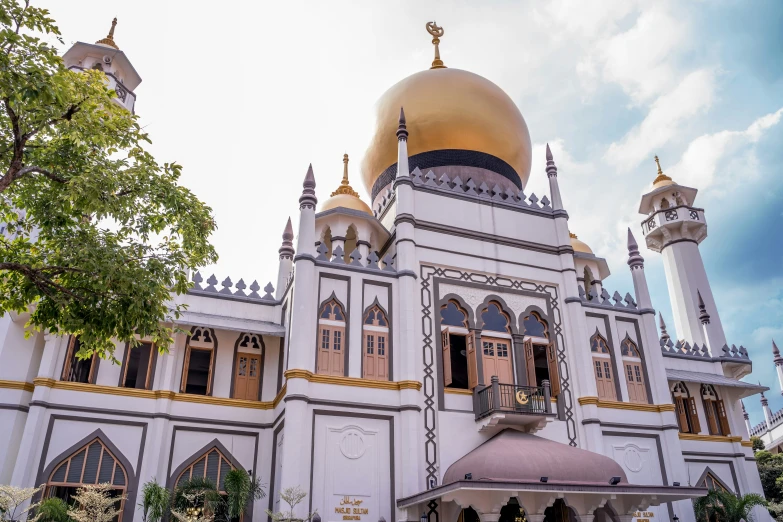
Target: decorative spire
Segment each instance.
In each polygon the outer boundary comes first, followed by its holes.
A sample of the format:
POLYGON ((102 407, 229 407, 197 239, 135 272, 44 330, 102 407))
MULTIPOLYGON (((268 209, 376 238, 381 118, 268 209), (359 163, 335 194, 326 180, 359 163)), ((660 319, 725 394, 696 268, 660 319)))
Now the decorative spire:
POLYGON ((783 356, 782 358, 779 350, 773 338, 772 343, 772 348, 774 360, 775 365, 778 366, 783 365, 783 356))
POLYGON ((314 210, 317 203, 317 199, 315 195, 315 190, 316 185, 312 165, 310 164, 303 182, 303 190, 299 200, 300 204, 300 210, 307 208, 311 208, 314 210))
POLYGON ((710 315, 707 313, 705 304, 699 291, 697 289, 698 303, 700 313, 699 315, 699 319, 702 325, 710 324, 710 315))
POLYGON ((661 335, 660 340, 665 344, 669 343, 670 337, 667 331, 666 326, 661 313, 659 311, 659 327, 661 331, 661 335))
POLYGON ((764 406, 768 406, 768 400, 765 396, 763 390, 761 393, 760 401, 763 407, 764 406))
POLYGON ((548 177, 557 177, 557 168, 554 161, 553 156, 548 143, 547 142, 546 149, 546 170, 548 177))
POLYGON ((426 28, 429 34, 433 36, 432 42, 435 48, 435 55, 434 59, 432 63, 431 69, 446 68, 443 62, 440 58, 439 47, 439 38, 444 35, 444 28, 437 26, 436 21, 426 23, 426 28))
POLYGON ((119 50, 119 48, 116 44, 113 39, 115 28, 117 24, 117 18, 115 17, 112 22, 112 24, 107 37, 100 40, 95 43, 98 44, 102 44, 107 45, 116 49, 119 50))
POLYGON ((343 177, 340 185, 335 191, 331 193, 331 196, 335 196, 339 194, 343 194, 348 195, 359 198, 359 195, 350 185, 348 177, 348 166, 349 158, 347 154, 344 154, 343 158, 344 168, 343 177))
POLYGON ((398 138, 398 141, 407 141, 408 135, 405 116, 404 111, 402 106, 400 109, 400 114, 398 124, 398 128, 396 134, 398 138))
POLYGON ((655 157, 655 161, 657 165, 657 177, 654 179, 653 184, 654 185, 662 181, 672 181, 672 178, 663 173, 660 164, 657 154, 655 157))
POLYGON ((292 258, 294 254, 293 242, 294 236, 291 219, 289 216, 282 238, 283 240, 281 246, 279 250, 280 257, 281 259, 287 257, 292 258))
POLYGON ((638 245, 632 233, 630 228, 628 228, 628 236, 627 245, 629 256, 627 263, 631 268, 632 270, 638 268, 644 268, 644 261, 643 257, 639 253, 638 245))
POLYGON ((744 402, 742 401, 740 401, 741 403, 743 415, 744 419, 747 420, 749 419, 749 416, 744 406, 744 402))

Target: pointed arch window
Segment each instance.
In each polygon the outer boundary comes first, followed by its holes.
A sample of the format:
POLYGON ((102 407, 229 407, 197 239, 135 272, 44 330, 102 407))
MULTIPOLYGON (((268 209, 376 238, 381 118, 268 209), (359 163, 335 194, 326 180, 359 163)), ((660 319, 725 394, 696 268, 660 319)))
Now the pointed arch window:
POLYGON ((505 384, 514 384, 511 342, 510 338, 501 338, 496 332, 506 335, 511 335, 510 318, 498 302, 490 301, 481 314, 483 329, 481 337, 481 349, 484 384, 490 383, 493 376, 497 376, 500 383, 505 384))
POLYGON ((204 327, 193 327, 187 343, 181 383, 181 392, 200 395, 211 395, 215 354, 217 347, 217 342, 214 330, 204 327))
POLYGON ((476 344, 476 334, 469 330, 469 315, 456 299, 450 299, 440 308, 441 324, 441 348, 444 389, 465 390, 474 388, 478 384, 477 361, 475 348, 476 344))
POLYGON ((72 454, 55 467, 47 480, 44 497, 57 497, 70 504, 72 498, 81 486, 108 483, 112 486, 112 495, 118 498, 116 507, 119 511, 117 522, 121 521, 124 502, 121 497, 125 496, 128 483, 127 473, 123 466, 99 438, 96 438, 72 454))
POLYGON ((560 392, 559 362, 555 344, 551 340, 549 335, 548 324, 538 312, 533 311, 522 318, 522 324, 525 330, 524 335, 523 348, 528 386, 542 386, 544 379, 549 381, 552 396, 558 396, 560 392))
POLYGON ((713 386, 709 384, 702 384, 700 391, 704 406, 709 432, 712 435, 721 435, 725 436, 730 434, 727 416, 724 403, 718 396, 713 386))
POLYGON ((363 324, 363 354, 362 375, 365 379, 385 381, 389 380, 389 359, 390 354, 389 323, 386 315, 379 305, 375 304, 365 313, 363 324))
POLYGON ((713 490, 727 492, 731 491, 725 486, 723 482, 719 479, 711 472, 707 471, 704 476, 704 478, 695 486, 698 487, 706 488, 712 491, 713 490))
POLYGON ((224 482, 226 474, 235 467, 231 463, 217 448, 213 447, 201 457, 183 470, 177 478, 175 489, 183 481, 189 480, 193 478, 205 478, 215 484, 220 494, 225 494, 225 486, 224 482))
POLYGON ((635 403, 648 403, 641 353, 637 345, 626 334, 626 338, 621 342, 621 352, 630 402, 635 403))
POLYGON ((687 386, 682 382, 675 382, 672 387, 672 396, 676 409, 677 418, 680 432, 698 434, 701 430, 695 399, 690 396, 687 386))
POLYGON ((327 375, 344 376, 344 358, 346 323, 344 310, 336 299, 332 298, 323 304, 319 312, 319 329, 317 353, 317 373, 327 375))
POLYGON ((611 357, 611 351, 605 338, 596 330, 590 341, 594 375, 596 382, 598 396, 600 399, 617 401, 616 386, 613 373, 613 367, 611 357))

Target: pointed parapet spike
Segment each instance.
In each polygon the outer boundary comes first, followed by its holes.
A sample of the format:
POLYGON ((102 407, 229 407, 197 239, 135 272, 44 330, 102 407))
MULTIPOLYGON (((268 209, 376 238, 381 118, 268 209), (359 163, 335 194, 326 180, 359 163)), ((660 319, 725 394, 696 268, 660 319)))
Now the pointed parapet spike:
POLYGON ((482 182, 479 187, 479 196, 482 197, 489 197, 491 196, 488 185, 484 182, 482 182))
POLYGON ((462 181, 460 176, 456 176, 452 181, 453 181, 453 185, 452 190, 459 193, 463 193, 466 191, 465 190, 463 186, 463 181, 462 181))
POLYGON ((222 282, 221 284, 223 288, 218 292, 221 294, 225 294, 232 295, 233 293, 230 289, 233 285, 232 281, 231 281, 230 277, 226 277, 222 282))
POLYGON ((748 358, 748 354, 747 349, 743 348, 745 347, 741 345, 739 348, 739 353, 740 357, 744 358, 748 358))
POLYGON ((358 248, 356 248, 351 252, 350 256, 351 262, 348 264, 356 266, 361 266, 363 265, 359 262, 362 258, 358 248))
POLYGON ((736 357, 738 352, 737 346, 733 344, 731 347, 731 355, 734 357, 736 357))
POLYGON ((601 295, 602 300, 602 304, 606 304, 611 305, 609 302, 611 298, 611 296, 605 288, 602 288, 601 295))
POLYGON ((492 195, 492 200, 497 201, 504 201, 504 193, 502 188, 497 184, 495 184, 492 189, 491 191, 492 195))
POLYGON ((586 294, 584 289, 580 284, 578 287, 578 293, 581 300, 584 301, 586 300, 586 294))
POLYGON ((448 190, 452 189, 451 188, 451 181, 449 177, 446 173, 443 173, 439 180, 440 182, 440 188, 448 190))
POLYGON ((436 177, 433 171, 429 170, 425 176, 425 186, 435 187, 439 187, 436 181, 436 177))
POLYGON ((317 260, 324 261, 328 261, 327 255, 328 251, 328 249, 324 243, 319 243, 316 249, 317 253, 319 254, 316 259, 317 260))
POLYGON ((192 278, 192 280, 194 283, 194 288, 198 290, 201 290, 202 288, 200 284, 203 280, 203 278, 200 273, 200 272, 196 271, 192 278))
POLYGON ((730 357, 730 350, 729 348, 725 343, 721 349, 723 358, 724 357, 730 357))
POLYGON ((375 251, 371 251, 373 252, 370 252, 367 259, 368 259, 367 268, 374 269, 379 269, 378 263, 379 259, 378 255, 375 251))
POLYGON ((477 196, 478 194, 475 183, 471 178, 466 182, 466 186, 467 188, 466 193, 472 195, 477 196))
POLYGON ((533 193, 527 198, 530 203, 529 206, 532 208, 539 208, 541 207, 537 204, 539 200, 537 196, 533 193))
POLYGON ((213 273, 206 281, 209 286, 205 287, 205 291, 216 292, 218 291, 215 287, 215 285, 219 282, 213 273))
POLYGON ((591 301, 595 301, 597 302, 598 295, 595 289, 596 288, 591 288, 588 294, 591 301))
POLYGON ((242 296, 246 295, 244 291, 245 287, 246 289, 246 285, 244 282, 242 278, 236 283, 235 288, 237 289, 234 293, 234 295, 242 296))
POLYGON ((703 356, 705 357, 709 357, 709 351, 706 344, 704 346, 703 344, 701 351, 703 356))
POLYGON ((543 206, 543 208, 547 210, 551 210, 550 201, 546 195, 544 195, 541 200, 541 202, 543 206))
POLYGON ((419 167, 416 167, 411 174, 412 180, 414 184, 421 184, 422 182, 423 174, 420 169, 419 167))
POLYGON ((630 294, 631 293, 626 293, 624 300, 629 308, 637 308, 637 304, 634 299, 630 294))
POLYGON ((339 245, 333 249, 332 258, 331 262, 337 264, 344 264, 344 252, 342 248, 339 245))
POLYGON ((382 261, 384 265, 383 268, 384 271, 395 271, 391 255, 388 254, 383 257, 382 261))
POLYGON ((668 338, 667 345, 669 348, 673 348, 674 346, 673 340, 669 339, 668 338))
POLYGON ((623 306, 622 303, 623 298, 622 297, 617 290, 613 294, 612 298, 615 302, 615 306, 623 306))
POLYGON ((514 191, 510 188, 505 189, 505 201, 508 203, 517 203, 517 198, 514 191))
POLYGON ((274 295, 273 297, 274 288, 270 281, 264 288, 265 295, 261 298, 263 299, 268 300, 274 300, 274 295))
POLYGON ((520 206, 527 207, 528 205, 526 201, 527 199, 526 193, 525 195, 524 190, 520 189, 517 193, 517 198, 516 196, 517 204, 520 206))
POLYGON ((260 290, 260 286, 257 281, 258 280, 254 280, 251 284, 249 288, 252 292, 247 297, 260 299, 262 297, 258 294, 258 290, 260 290))

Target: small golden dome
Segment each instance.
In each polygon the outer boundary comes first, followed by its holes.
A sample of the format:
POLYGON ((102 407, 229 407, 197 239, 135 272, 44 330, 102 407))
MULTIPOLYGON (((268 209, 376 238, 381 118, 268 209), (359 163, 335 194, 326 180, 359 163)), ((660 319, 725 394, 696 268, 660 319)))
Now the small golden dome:
POLYGON ((96 44, 101 45, 107 46, 119 50, 118 46, 116 44, 113 39, 115 28, 117 24, 117 18, 115 17, 112 22, 110 30, 107 37, 97 41, 96 44))
POLYGON ((663 173, 660 164, 658 156, 656 154, 655 159, 658 169, 657 173, 657 177, 653 180, 653 188, 657 189, 658 188, 666 186, 676 184, 670 177, 663 173))
POLYGON ((575 252, 585 253, 590 254, 594 254, 591 248, 587 244, 577 238, 576 234, 570 233, 571 245, 575 252))
POLYGON ((358 193, 351 187, 348 177, 348 163, 349 159, 346 153, 343 157, 344 168, 343 177, 340 185, 331 195, 331 197, 322 204, 320 210, 321 212, 336 208, 345 208, 365 212, 373 216, 371 208, 364 202, 360 198, 358 193))
POLYGON ((369 194, 373 194, 374 185, 383 172, 397 162, 398 141, 396 134, 400 107, 404 108, 408 134, 408 157, 432 151, 453 149, 485 153, 501 160, 510 166, 524 187, 530 175, 532 147, 528 128, 518 108, 507 94, 495 84, 479 75, 463 70, 441 67, 418 72, 400 81, 384 93, 377 103, 376 128, 362 163, 362 181, 369 194))

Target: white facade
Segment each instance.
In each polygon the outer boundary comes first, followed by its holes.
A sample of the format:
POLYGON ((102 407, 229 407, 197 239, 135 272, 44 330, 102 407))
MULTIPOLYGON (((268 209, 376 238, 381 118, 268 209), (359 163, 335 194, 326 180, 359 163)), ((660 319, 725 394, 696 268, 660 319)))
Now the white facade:
MULTIPOLYGON (((689 499, 704 494, 706 475, 734 493, 762 492, 739 400, 767 389, 738 381, 752 369, 745 349, 728 348, 697 245, 706 235, 703 210, 692 207, 696 191, 672 184, 656 188, 642 200, 643 230, 647 244, 664 255, 677 332, 659 334, 641 257, 629 234, 629 263, 634 283, 634 293, 609 291, 607 263, 569 237, 567 209, 562 208, 554 159, 548 156, 549 198, 495 190, 450 176, 438 177, 408 165, 407 132, 399 131, 398 175, 375 198, 374 215, 344 206, 317 213, 312 168, 305 178, 295 252, 293 230, 285 228, 276 288, 194 276, 196 288, 176 301, 189 304, 178 326, 191 334, 178 334, 169 353, 149 356, 147 377, 129 381, 130 356, 119 342, 115 353, 122 366, 95 360, 89 370, 71 363, 70 339, 38 333, 24 338, 25 317, 5 316, 0 321, 0 436, 0 482, 24 486, 52 483, 58 465, 98 438, 126 472, 124 522, 140 521, 139 486, 153 478, 172 488, 184 470, 213 449, 266 484, 268 496, 249 508, 245 521, 266 519, 264 508, 278 509, 280 489, 299 485, 309 493, 303 510, 317 510, 323 520, 415 521, 425 513, 431 522, 454 522, 471 508, 482 521, 505 521, 502 507, 515 497, 529 521, 559 520, 549 509, 564 502, 574 520, 695 520, 689 499), (581 462, 551 462, 537 482, 476 476, 443 481, 452 465, 506 429, 516 430, 601 455, 624 476, 610 486, 611 475, 577 485, 568 483, 568 465, 576 472, 581 462), (386 324, 364 325, 373 306, 383 311, 386 324), (461 324, 446 324, 449 310, 456 310, 461 324), (353 258, 338 255, 349 242, 355 247, 353 258), (323 317, 326 303, 336 303, 339 311, 323 317), (662 210, 659 200, 672 195, 672 205, 662 210), (323 351, 324 330, 332 336, 323 351), (527 346, 542 353, 528 358, 527 346), (476 339, 474 360, 468 339, 476 339), (666 218, 675 207, 681 215, 666 218)), ((87 69, 94 45, 77 43, 65 59, 87 69)), ((130 63, 114 75, 130 88, 130 63)), ((757 510, 757 521, 770 520, 766 511, 757 510)))

